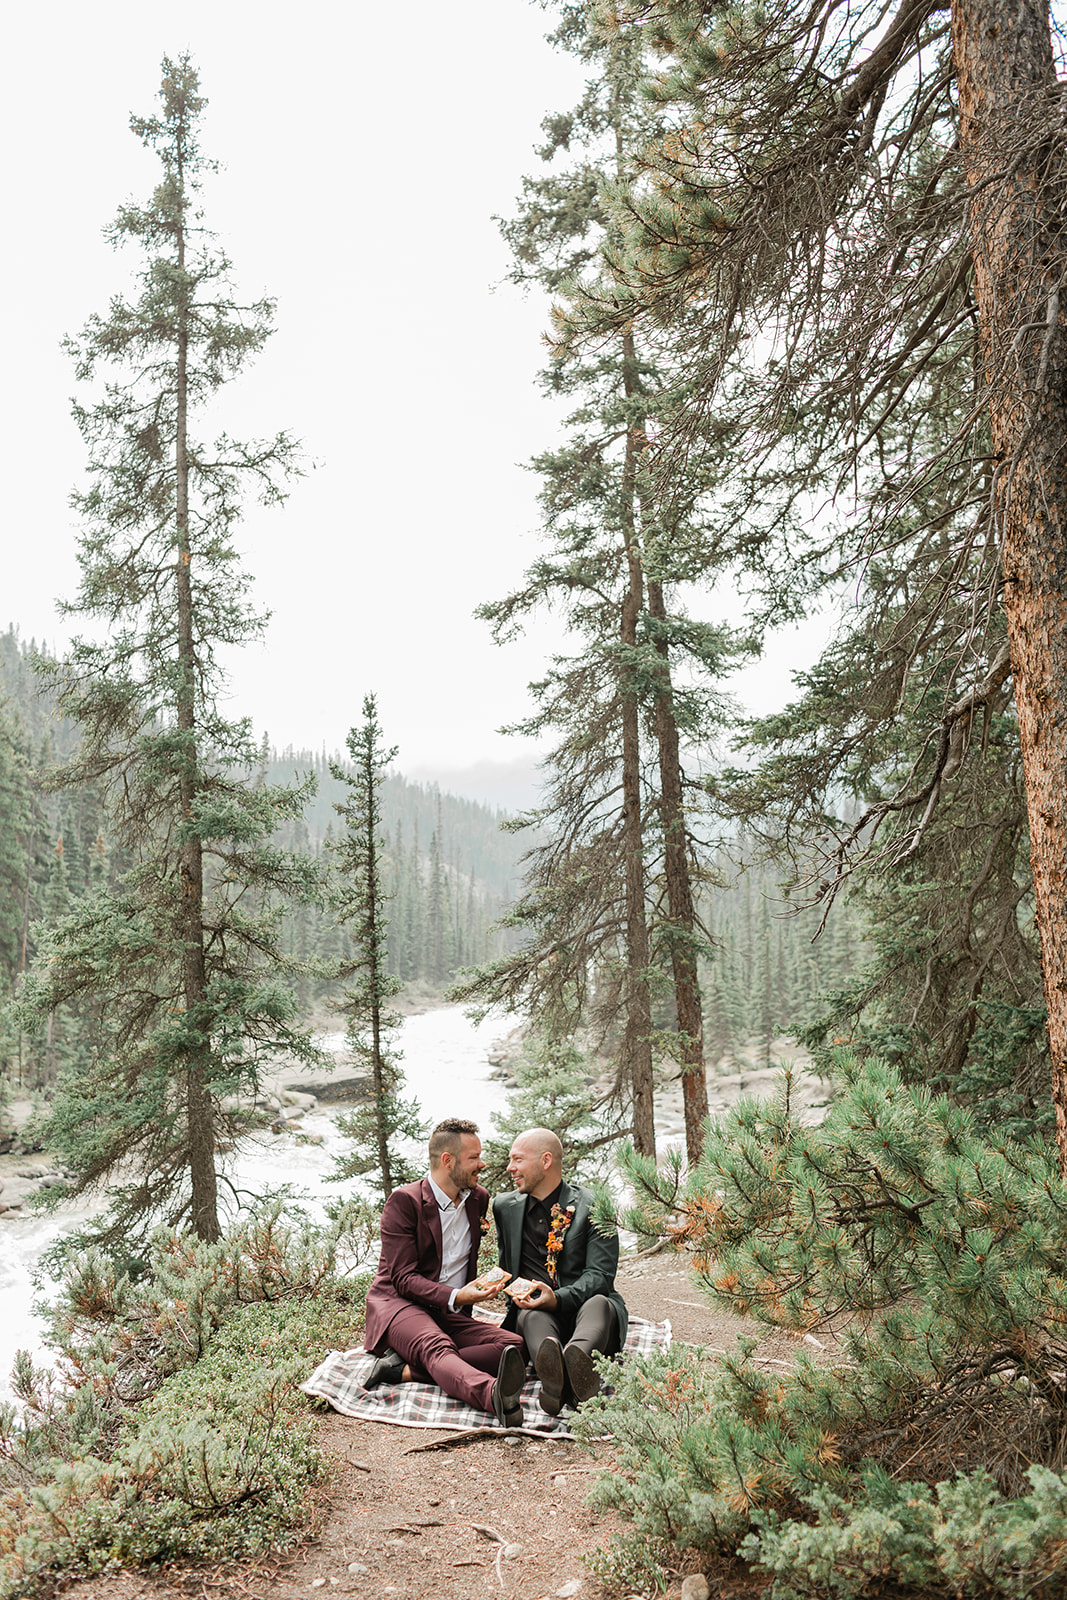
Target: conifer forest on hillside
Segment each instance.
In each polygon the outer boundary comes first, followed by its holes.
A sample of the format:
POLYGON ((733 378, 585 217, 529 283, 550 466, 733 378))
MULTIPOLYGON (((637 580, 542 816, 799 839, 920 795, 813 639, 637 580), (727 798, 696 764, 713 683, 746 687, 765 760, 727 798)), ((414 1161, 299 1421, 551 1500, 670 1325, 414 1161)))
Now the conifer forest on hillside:
POLYGON ((538 801, 516 816, 408 779, 368 682, 329 751, 278 750, 225 706, 223 659, 261 635, 239 527, 253 500, 282 517, 298 458, 295 440, 201 435, 272 333, 274 303, 240 299, 223 217, 201 217, 203 91, 192 57, 165 58, 157 111, 130 124, 158 165, 156 189, 119 210, 110 233, 139 262, 135 281, 67 340, 85 455, 72 644, 55 654, 10 628, 0 639, 0 1061, 4 1096, 35 1096, 34 1135, 63 1171, 48 1204, 92 1194, 102 1203, 67 1254, 52 1333, 81 1379, 49 1396, 25 1362, 16 1388, 32 1420, 0 1419, 0 1594, 27 1594, 43 1572, 245 1552, 297 1537, 312 1456, 272 1443, 281 1400, 261 1403, 262 1450, 213 1434, 197 1485, 177 1471, 181 1422, 166 1422, 168 1382, 254 1318, 242 1299, 303 1305, 324 1339, 352 1286, 336 1266, 342 1240, 374 1240, 376 1207, 407 1176, 420 1121, 405 1098, 398 1001, 458 1002, 523 1029, 505 1137, 538 1121, 559 1125, 573 1170, 611 1171, 597 1215, 648 1251, 676 1250, 699 1292, 754 1328, 728 1354, 670 1349, 631 1363, 574 1424, 584 1442, 616 1441, 594 1495, 622 1529, 590 1564, 606 1595, 655 1595, 698 1570, 776 1597, 1067 1596, 1067 152, 1065 52, 1046 0, 543 0, 551 44, 581 68, 581 96, 546 117, 503 233, 512 283, 552 302, 542 387, 559 420, 552 446, 531 454, 540 507, 537 552, 507 592, 481 594, 478 615, 501 650, 551 612, 563 633, 508 729, 542 751, 538 801), (339 1203, 329 1229, 297 1238, 274 1211, 229 1211, 222 1157, 263 1123, 261 1084, 280 1061, 316 1068, 331 1015, 367 1083, 338 1172, 374 1197, 339 1203), (822 610, 836 621, 819 659, 783 679, 777 708, 749 716, 731 686, 782 626, 822 610), (777 1085, 712 1116, 708 1084, 786 1063, 777 1085), (756 1336, 771 1326, 800 1340, 795 1364, 760 1365, 756 1336), (816 1125, 793 1093, 800 1067, 826 1080, 828 1109, 816 1125), (684 1146, 665 1149, 658 1107, 667 1088, 681 1096, 684 1146), (137 1427, 165 1465, 146 1477, 137 1427))

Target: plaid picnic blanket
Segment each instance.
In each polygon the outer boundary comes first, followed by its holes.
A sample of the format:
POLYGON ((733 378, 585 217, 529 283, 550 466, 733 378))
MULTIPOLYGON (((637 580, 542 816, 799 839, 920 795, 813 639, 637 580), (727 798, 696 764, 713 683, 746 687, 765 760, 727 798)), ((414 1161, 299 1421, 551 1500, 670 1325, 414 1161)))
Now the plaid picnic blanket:
MULTIPOLYGON (((495 1417, 448 1396, 438 1386, 410 1383, 364 1390, 361 1380, 368 1372, 375 1358, 360 1347, 344 1352, 330 1351, 306 1382, 299 1386, 305 1393, 325 1400, 332 1408, 346 1416, 391 1423, 399 1426, 449 1429, 502 1428, 495 1417)), ((551 1418, 539 1405, 540 1382, 530 1366, 521 1398, 524 1432, 567 1436, 570 1432, 567 1412, 551 1418)), ((650 1354, 654 1349, 670 1347, 671 1322, 655 1323, 631 1316, 624 1356, 650 1354)))

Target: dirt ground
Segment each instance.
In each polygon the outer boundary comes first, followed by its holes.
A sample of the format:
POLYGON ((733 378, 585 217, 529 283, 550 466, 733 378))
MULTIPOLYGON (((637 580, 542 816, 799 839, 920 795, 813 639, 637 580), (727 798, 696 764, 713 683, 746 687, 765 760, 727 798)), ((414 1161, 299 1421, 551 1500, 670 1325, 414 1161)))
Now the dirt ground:
MULTIPOLYGON (((66 1592, 75 1600, 313 1600, 326 1595, 361 1594, 423 1600, 449 1593, 471 1600, 600 1600, 604 1592, 581 1558, 608 1542, 617 1522, 612 1514, 593 1513, 585 1504, 595 1473, 612 1464, 612 1445, 606 1441, 591 1455, 571 1441, 509 1436, 468 1439, 448 1431, 402 1428, 328 1414, 321 1420, 323 1443, 338 1465, 335 1476, 322 1495, 317 1528, 295 1552, 257 1564, 155 1575, 131 1574, 79 1583, 66 1592)), ((632 1313, 655 1321, 670 1318, 675 1341, 724 1351, 739 1333, 759 1330, 704 1303, 679 1257, 659 1255, 623 1263, 617 1281, 632 1313)), ((763 1587, 738 1564, 708 1572, 711 1595, 726 1600, 751 1600, 763 1587)), ((791 1366, 798 1342, 776 1331, 763 1339, 757 1358, 771 1366, 791 1366)), ((685 1571, 665 1573, 669 1595, 679 1596, 685 1571)))

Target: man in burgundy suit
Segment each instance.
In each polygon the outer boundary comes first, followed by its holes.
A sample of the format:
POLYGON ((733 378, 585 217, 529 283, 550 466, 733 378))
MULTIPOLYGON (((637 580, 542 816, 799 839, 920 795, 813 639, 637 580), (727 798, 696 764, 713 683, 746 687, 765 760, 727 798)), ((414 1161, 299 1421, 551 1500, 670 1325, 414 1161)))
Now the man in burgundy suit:
POLYGON ((475 1286, 482 1225, 489 1203, 488 1191, 475 1182, 484 1165, 476 1124, 451 1118, 435 1127, 429 1142, 430 1172, 424 1180, 395 1189, 386 1201, 381 1220, 381 1253, 378 1269, 367 1295, 365 1347, 379 1356, 366 1381, 367 1389, 383 1382, 432 1381, 450 1395, 494 1416, 507 1427, 522 1426, 521 1393, 526 1373, 521 1336, 472 1317, 470 1308, 494 1297, 499 1291, 475 1286))

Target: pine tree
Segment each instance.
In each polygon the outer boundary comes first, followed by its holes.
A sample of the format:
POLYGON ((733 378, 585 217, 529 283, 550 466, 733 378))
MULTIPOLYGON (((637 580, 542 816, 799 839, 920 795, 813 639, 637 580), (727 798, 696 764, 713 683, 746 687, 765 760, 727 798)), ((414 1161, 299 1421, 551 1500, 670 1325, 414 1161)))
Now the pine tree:
POLYGON ((4 996, 11 992, 20 966, 24 917, 24 897, 31 866, 29 836, 33 805, 26 756, 14 722, 0 705, 0 982, 4 996))
POLYGON ((163 62, 160 116, 131 118, 132 131, 160 159, 162 177, 146 206, 123 205, 109 233, 115 246, 131 243, 142 251, 136 299, 118 297, 69 344, 80 381, 108 372, 103 397, 73 409, 88 450, 90 487, 73 498, 82 518, 80 592, 66 610, 100 624, 47 673, 60 711, 79 726, 82 744, 53 786, 99 785, 122 866, 112 882, 98 882, 47 935, 24 998, 27 1013, 46 1015, 64 1002, 91 1000, 100 1015, 100 1037, 87 1068, 65 1074, 42 1136, 76 1173, 79 1190, 120 1175, 105 1236, 115 1241, 155 1218, 185 1222, 205 1241, 219 1237, 218 1154, 222 1099, 255 1089, 260 1060, 282 1050, 313 1060, 311 1041, 296 1028, 277 926, 280 901, 315 888, 312 870, 270 844, 279 824, 298 817, 307 792, 255 783, 256 752, 247 723, 226 721, 219 708, 220 652, 260 635, 263 622, 249 609, 232 539, 245 485, 275 503, 296 458, 288 436, 245 445, 224 434, 210 445, 193 434, 193 418, 265 343, 272 304, 240 305, 229 288, 229 266, 195 209, 202 175, 212 167, 200 149, 198 123, 204 104, 193 64, 185 57, 163 62))
POLYGON ((389 971, 386 906, 380 792, 383 773, 396 756, 396 749, 383 749, 374 695, 364 699, 362 727, 350 729, 346 743, 354 767, 350 773, 336 763, 329 764, 332 775, 346 786, 347 798, 334 806, 345 825, 343 833, 331 844, 335 864, 333 902, 337 917, 350 933, 353 958, 342 968, 341 977, 357 979, 337 1007, 346 1018, 346 1043, 353 1057, 369 1069, 371 1096, 369 1105, 338 1121, 342 1131, 355 1141, 356 1148, 337 1160, 335 1174, 338 1179, 375 1173, 383 1198, 417 1174, 396 1148, 397 1137, 418 1139, 422 1132, 418 1105, 398 1099, 402 1078, 398 1064, 400 1057, 390 1037, 400 1025, 401 1017, 388 1009, 388 1000, 401 989, 401 981, 389 971))
POLYGON ((441 856, 439 827, 431 834, 426 916, 427 938, 427 972, 431 982, 438 985, 446 981, 449 970, 449 918, 450 910, 447 880, 441 856))
MULTIPOLYGON (((664 497, 698 477, 706 491, 707 551, 719 575, 741 575, 759 621, 800 613, 811 595, 848 574, 858 593, 872 574, 891 597, 853 678, 825 676, 823 708, 850 707, 853 727, 836 752, 846 772, 871 722, 910 738, 911 756, 851 827, 835 814, 808 844, 812 884, 827 902, 859 859, 911 860, 963 763, 980 761, 1011 684, 1028 827, 1034 918, 1040 938, 1061 1166, 1067 1174, 1067 943, 1060 903, 1067 872, 1066 723, 1067 468, 1060 442, 1065 431, 1064 242, 1059 220, 1067 187, 1067 149, 1058 133, 1062 101, 1047 0, 1025 0, 1009 12, 992 0, 856 5, 839 31, 832 5, 751 7, 700 0, 655 0, 630 8, 601 7, 605 29, 650 37, 664 66, 647 85, 671 130, 648 145, 633 181, 614 198, 620 243, 600 286, 568 306, 560 343, 570 348, 646 326, 671 349, 681 399, 659 432, 653 478, 664 497)), ((984 844, 1004 861, 1021 833, 1001 814, 989 819, 984 844)))
MULTIPOLYGON (((546 389, 575 399, 566 445, 537 459, 548 552, 531 567, 519 592, 480 610, 503 640, 539 605, 558 606, 581 645, 576 655, 558 658, 534 691, 538 712, 516 731, 559 739, 547 761, 546 803, 529 818, 552 842, 532 849, 524 896, 504 923, 528 935, 525 950, 489 965, 462 991, 511 1004, 521 997, 553 1037, 588 1019, 615 1042, 619 1088, 631 1101, 638 1149, 654 1152, 653 1063, 655 1053, 671 1054, 681 1068, 688 1152, 697 1157, 707 1113, 698 959, 708 948, 695 913, 694 879, 699 877, 690 820, 695 787, 682 769, 682 738, 705 739, 720 711, 711 683, 722 673, 737 641, 684 615, 674 593, 684 575, 671 551, 695 535, 691 501, 664 521, 649 496, 645 456, 663 392, 651 351, 624 329, 586 359, 557 361, 545 376, 546 389), (702 688, 680 687, 679 663, 702 688), (662 999, 671 989, 675 1028, 662 999)), ((580 301, 583 274, 608 246, 611 229, 604 196, 631 173, 634 153, 656 125, 639 93, 641 52, 632 39, 598 37, 589 4, 564 5, 554 40, 592 68, 586 94, 574 112, 545 120, 544 160, 571 152, 571 166, 527 181, 518 217, 503 228, 515 256, 514 281, 533 281, 580 301)))
POLYGON ((1067 1208, 1052 1141, 978 1136, 967 1111, 880 1062, 837 1052, 839 1094, 820 1128, 792 1117, 785 1094, 773 1103, 744 1102, 711 1126, 702 1163, 680 1183, 677 1162, 660 1169, 629 1152, 622 1164, 639 1204, 621 1220, 640 1234, 673 1239, 709 1299, 761 1324, 839 1341, 839 1360, 799 1353, 786 1370, 769 1371, 753 1337, 740 1338, 720 1362, 672 1352, 624 1366, 617 1393, 584 1428, 623 1441, 619 1471, 603 1481, 601 1501, 619 1508, 635 1525, 623 1548, 631 1584, 639 1560, 650 1577, 671 1560, 665 1545, 708 1551, 743 1555, 776 1575, 782 1594, 870 1599, 887 1594, 1020 1596, 1063 1592, 1067 1499, 1062 1444, 1067 1395, 1062 1339, 1067 1208))

